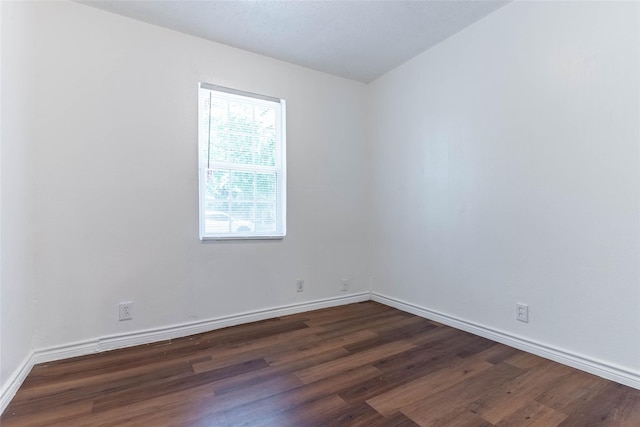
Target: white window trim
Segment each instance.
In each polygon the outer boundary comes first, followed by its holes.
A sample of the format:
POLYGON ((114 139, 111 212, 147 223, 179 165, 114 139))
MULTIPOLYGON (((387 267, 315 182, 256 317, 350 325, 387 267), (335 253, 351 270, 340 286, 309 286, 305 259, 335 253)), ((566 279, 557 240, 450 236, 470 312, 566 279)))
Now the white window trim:
POLYGON ((273 97, 201 82, 198 85, 198 100, 200 99, 200 89, 206 89, 279 103, 281 107, 280 128, 280 145, 281 155, 276 157, 276 167, 251 166, 216 162, 210 165, 221 168, 229 168, 239 170, 272 172, 274 169, 279 170, 276 187, 279 191, 280 201, 277 208, 281 217, 281 228, 280 233, 255 233, 248 235, 227 234, 221 233, 214 236, 205 234, 203 215, 205 207, 203 206, 205 198, 206 169, 200 159, 200 137, 199 133, 200 105, 198 101, 198 158, 199 207, 198 211, 199 223, 199 236, 201 241, 253 240, 282 240, 286 235, 287 216, 286 177, 286 103, 284 99, 273 97))

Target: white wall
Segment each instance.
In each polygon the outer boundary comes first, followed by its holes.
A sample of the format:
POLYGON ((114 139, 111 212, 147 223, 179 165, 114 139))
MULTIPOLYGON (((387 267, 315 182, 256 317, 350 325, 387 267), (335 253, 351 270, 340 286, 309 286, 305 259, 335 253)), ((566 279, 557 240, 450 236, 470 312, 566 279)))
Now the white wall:
POLYGON ((371 261, 376 278, 374 291, 489 328, 558 348, 640 374, 639 131, 639 3, 585 2, 515 2, 503 8, 372 83, 371 89, 372 195, 372 233, 376 240, 371 261), (516 300, 530 304, 530 324, 514 320, 516 300))
POLYGON ((0 391, 30 354, 34 323, 33 300, 34 293, 33 234, 34 205, 33 200, 34 183, 33 179, 34 169, 29 161, 33 154, 31 127, 28 122, 32 112, 28 100, 32 58, 30 52, 32 25, 26 21, 23 11, 12 3, 0 2, 1 50, 0 91, 1 114, 0 211, 1 224, 0 234, 0 391))
POLYGON ((22 5, 33 29, 33 74, 28 82, 31 89, 24 101, 31 105, 33 165, 36 189, 24 196, 35 198, 37 321, 34 348, 54 346, 118 333, 160 327, 340 295, 340 278, 350 278, 350 292, 368 290, 366 245, 362 239, 367 227, 367 160, 365 156, 365 85, 331 76, 114 15, 79 4, 54 2, 22 5), (197 209, 197 83, 201 81, 284 98, 288 108, 288 236, 283 240, 243 242, 201 242, 198 238, 197 209), (134 320, 117 322, 117 302, 134 301, 134 320), (297 277, 305 279, 305 292, 295 292, 297 277))

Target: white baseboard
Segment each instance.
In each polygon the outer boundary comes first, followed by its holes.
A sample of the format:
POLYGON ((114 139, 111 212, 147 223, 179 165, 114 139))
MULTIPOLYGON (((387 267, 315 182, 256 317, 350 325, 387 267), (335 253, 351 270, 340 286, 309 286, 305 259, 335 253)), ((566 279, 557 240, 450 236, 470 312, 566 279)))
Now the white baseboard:
POLYGON ((312 301, 286 305, 211 319, 128 333, 112 335, 74 343, 34 350, 29 355, 6 383, 0 390, 0 415, 2 414, 35 364, 42 363, 143 344, 177 338, 237 325, 303 312, 366 301, 370 300, 370 291, 358 293, 312 301))
POLYGON ((552 360, 634 388, 640 389, 640 373, 616 366, 581 355, 547 345, 468 321, 377 293, 372 291, 371 296, 372 300, 424 318, 430 319, 455 328, 466 331, 485 338, 552 360))
POLYGON ((28 375, 34 365, 33 358, 33 352, 31 352, 18 368, 10 377, 0 391, 0 416, 2 414, 28 375))

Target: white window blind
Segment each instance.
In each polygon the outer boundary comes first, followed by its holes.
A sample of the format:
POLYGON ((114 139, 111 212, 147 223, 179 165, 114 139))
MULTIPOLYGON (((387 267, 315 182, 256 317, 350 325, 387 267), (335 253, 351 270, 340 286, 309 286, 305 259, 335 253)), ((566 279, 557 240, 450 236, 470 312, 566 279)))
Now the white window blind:
POLYGON ((199 154, 200 236, 201 240, 214 239, 279 238, 286 235, 286 193, 285 120, 285 100, 199 83, 199 154))

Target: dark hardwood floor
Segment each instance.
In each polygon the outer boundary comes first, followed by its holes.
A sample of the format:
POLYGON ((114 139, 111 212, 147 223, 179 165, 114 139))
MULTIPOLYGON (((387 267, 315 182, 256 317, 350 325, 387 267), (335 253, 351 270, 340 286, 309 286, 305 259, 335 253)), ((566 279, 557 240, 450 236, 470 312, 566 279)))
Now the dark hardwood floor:
POLYGON ((35 366, 0 420, 2 427, 21 426, 448 426, 458 427, 485 426, 640 426, 640 391, 373 302, 367 302, 284 317, 173 340, 35 366))

